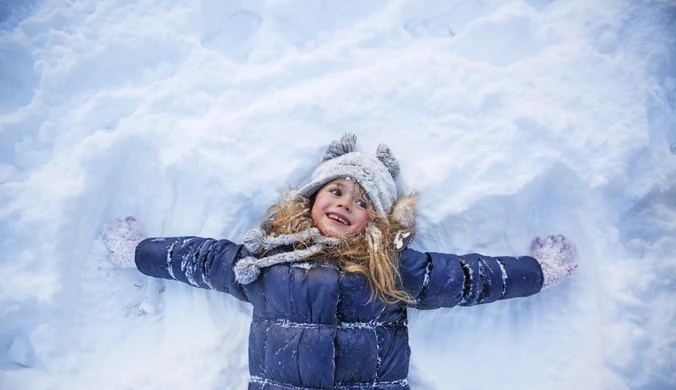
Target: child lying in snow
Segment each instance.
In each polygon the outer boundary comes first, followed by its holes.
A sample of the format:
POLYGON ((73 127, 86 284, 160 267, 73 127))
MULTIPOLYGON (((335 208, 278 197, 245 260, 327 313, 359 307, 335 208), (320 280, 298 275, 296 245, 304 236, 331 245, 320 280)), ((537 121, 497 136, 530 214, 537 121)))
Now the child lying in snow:
POLYGON ((415 201, 414 196, 398 196, 395 185, 399 170, 397 161, 384 144, 379 146, 375 157, 355 151, 356 137, 347 133, 340 141, 331 144, 309 183, 296 192, 288 192, 269 210, 269 218, 245 236, 243 246, 224 240, 189 237, 145 239, 140 227, 133 217, 117 221, 103 231, 103 240, 111 252, 110 261, 120 267, 136 267, 143 273, 155 277, 177 280, 198 287, 223 291, 254 305, 249 338, 250 389, 363 389, 408 389, 407 378, 410 353, 407 330, 407 307, 430 309, 460 305, 466 306, 531 295, 557 283, 575 269, 573 248, 561 235, 533 241, 532 257, 492 257, 474 254, 460 256, 440 253, 422 253, 407 247, 414 235, 415 201))

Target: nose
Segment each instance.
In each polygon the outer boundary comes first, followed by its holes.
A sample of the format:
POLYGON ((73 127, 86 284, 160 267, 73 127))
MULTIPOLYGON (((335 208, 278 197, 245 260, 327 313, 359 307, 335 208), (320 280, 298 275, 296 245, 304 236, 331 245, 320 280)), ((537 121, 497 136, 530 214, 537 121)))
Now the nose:
POLYGON ((346 211, 351 212, 351 206, 349 201, 342 201, 342 202, 338 204, 338 206, 344 208, 346 211))
POLYGON ((340 200, 338 206, 344 208, 347 212, 351 212, 353 205, 353 200, 351 196, 347 195, 340 200))

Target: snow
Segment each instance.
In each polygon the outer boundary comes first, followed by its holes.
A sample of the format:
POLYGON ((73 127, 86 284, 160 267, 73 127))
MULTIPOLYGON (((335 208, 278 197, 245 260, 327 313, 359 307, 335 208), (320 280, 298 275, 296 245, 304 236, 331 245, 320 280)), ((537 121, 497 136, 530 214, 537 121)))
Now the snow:
POLYGON ((177 283, 149 279, 134 270, 112 270, 98 235, 106 222, 133 214, 151 236, 197 235, 241 240, 247 230, 256 227, 283 188, 305 184, 329 142, 347 131, 357 133, 359 149, 375 152, 378 142, 387 143, 401 163, 400 191, 420 193, 416 249, 492 255, 525 255, 534 236, 561 232, 577 246, 579 267, 569 280, 536 296, 473 307, 410 313, 411 385, 413 389, 674 389, 676 361, 676 156, 676 4, 671 0, 550 0, 358 1, 85 0, 9 0, 0 5, 0 327, 0 389, 78 389, 245 388, 248 377, 246 349, 251 308, 229 296, 177 283))

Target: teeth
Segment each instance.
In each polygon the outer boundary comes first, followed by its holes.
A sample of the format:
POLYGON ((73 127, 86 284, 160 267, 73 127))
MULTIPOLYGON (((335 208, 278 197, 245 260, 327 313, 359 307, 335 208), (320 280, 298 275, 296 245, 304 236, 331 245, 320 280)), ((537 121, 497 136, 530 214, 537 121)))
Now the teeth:
POLYGON ((331 214, 329 214, 328 217, 332 219, 336 220, 346 225, 349 225, 349 222, 335 215, 331 214))

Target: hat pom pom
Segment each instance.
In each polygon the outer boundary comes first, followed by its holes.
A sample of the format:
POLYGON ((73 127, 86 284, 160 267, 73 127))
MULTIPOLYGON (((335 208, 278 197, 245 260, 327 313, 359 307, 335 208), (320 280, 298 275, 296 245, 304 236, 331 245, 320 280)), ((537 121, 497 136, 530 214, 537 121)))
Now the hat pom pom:
POLYGON ((399 163, 392 153, 388 146, 384 144, 380 144, 377 149, 376 156, 380 161, 387 169, 394 180, 398 178, 400 171, 399 163))
POLYGON ((235 265, 234 269, 235 275, 235 279, 241 284, 248 284, 256 280, 260 274, 260 267, 255 263, 256 259, 252 257, 248 257, 241 260, 235 265))
POLYGON ((327 149, 322 159, 324 162, 348 153, 354 152, 356 148, 356 135, 351 133, 346 133, 341 137, 340 141, 332 141, 332 142, 327 149))
POLYGON ((255 254, 259 254, 265 249, 266 241, 266 236, 264 232, 260 229, 253 229, 246 233, 243 239, 243 243, 249 252, 255 254))

